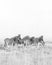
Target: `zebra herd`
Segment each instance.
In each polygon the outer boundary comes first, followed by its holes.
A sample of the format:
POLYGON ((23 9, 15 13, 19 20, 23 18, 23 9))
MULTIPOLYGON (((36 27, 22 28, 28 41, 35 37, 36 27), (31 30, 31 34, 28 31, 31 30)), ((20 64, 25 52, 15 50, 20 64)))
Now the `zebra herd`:
POLYGON ((23 44, 25 46, 32 45, 33 44, 38 45, 39 41, 44 47, 45 43, 43 39, 43 36, 41 36, 37 38, 33 37, 35 36, 32 37, 26 36, 22 38, 21 37, 20 33, 19 35, 11 38, 5 38, 4 41, 4 47, 11 46, 19 45, 23 44))

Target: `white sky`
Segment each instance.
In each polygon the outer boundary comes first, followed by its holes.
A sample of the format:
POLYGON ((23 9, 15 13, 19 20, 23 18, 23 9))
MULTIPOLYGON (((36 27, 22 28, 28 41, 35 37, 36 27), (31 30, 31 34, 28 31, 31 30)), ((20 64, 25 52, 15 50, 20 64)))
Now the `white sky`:
POLYGON ((22 36, 27 35, 33 36, 31 35, 37 36, 44 35, 44 38, 48 40, 52 40, 52 0, 0 0, 0 40, 2 38, 3 39, 7 37, 15 36, 16 35, 21 34, 22 36))

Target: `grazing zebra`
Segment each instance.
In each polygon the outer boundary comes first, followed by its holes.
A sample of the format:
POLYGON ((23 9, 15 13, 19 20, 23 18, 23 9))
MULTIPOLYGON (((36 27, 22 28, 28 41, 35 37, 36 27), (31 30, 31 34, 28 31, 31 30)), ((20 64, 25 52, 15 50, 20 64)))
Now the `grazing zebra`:
POLYGON ((44 47, 45 43, 43 39, 43 36, 38 37, 40 38, 31 37, 30 40, 32 45, 33 44, 38 45, 38 43, 41 43, 44 47))
POLYGON ((25 45, 23 46, 28 46, 30 43, 30 37, 29 36, 25 36, 22 40, 22 43, 25 45))
POLYGON ((14 41, 12 39, 6 38, 5 40, 4 38, 5 45, 4 43, 4 47, 8 46, 13 45, 14 41))
POLYGON ((15 44, 18 44, 16 45, 21 44, 21 39, 20 35, 13 37, 9 39, 10 38, 7 38, 4 40, 5 44, 4 45, 5 47, 9 45, 10 46, 11 45, 15 46, 15 44))
POLYGON ((10 39, 13 39, 14 42, 18 44, 21 44, 21 36, 20 35, 16 36, 10 39))
POLYGON ((41 44, 42 42, 43 47, 45 44, 45 43, 43 39, 43 36, 40 36, 38 39, 41 44))

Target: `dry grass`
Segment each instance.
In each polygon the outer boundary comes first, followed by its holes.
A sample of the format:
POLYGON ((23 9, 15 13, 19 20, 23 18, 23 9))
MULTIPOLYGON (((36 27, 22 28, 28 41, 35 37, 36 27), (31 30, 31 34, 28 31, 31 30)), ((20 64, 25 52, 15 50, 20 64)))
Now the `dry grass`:
POLYGON ((44 45, 46 46, 42 47, 38 47, 32 46, 27 47, 23 48, 25 47, 21 48, 23 47, 19 48, 16 47, 12 48, 14 47, 10 48, 12 50, 8 51, 8 48, 6 52, 6 50, 0 50, 0 65, 52 65, 52 47, 44 45))

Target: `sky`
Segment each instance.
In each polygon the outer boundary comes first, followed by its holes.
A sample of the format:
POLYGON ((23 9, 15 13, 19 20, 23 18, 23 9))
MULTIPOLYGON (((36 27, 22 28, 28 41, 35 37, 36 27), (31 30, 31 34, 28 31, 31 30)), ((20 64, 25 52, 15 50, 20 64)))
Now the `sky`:
POLYGON ((33 36, 37 37, 43 35, 45 40, 51 40, 52 42, 52 0, 0 0, 0 40, 3 39, 8 38, 6 37, 11 37, 15 36, 19 34, 21 34, 22 37, 26 35, 33 36))

